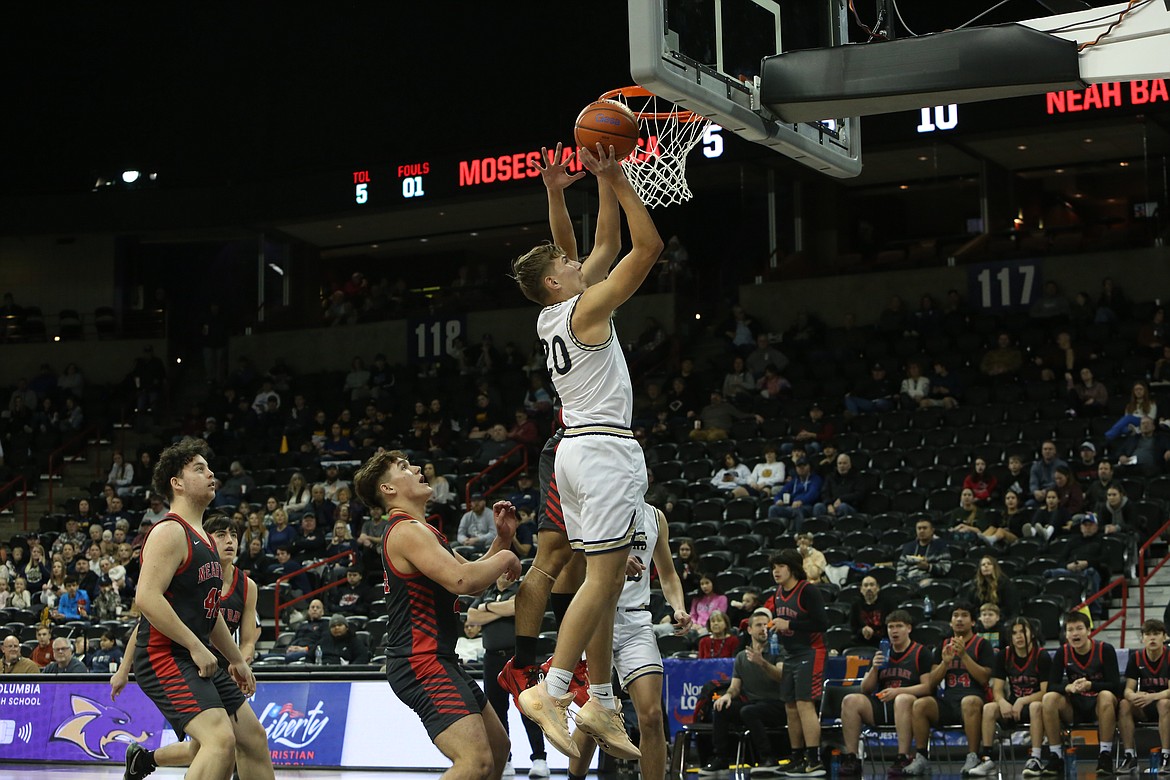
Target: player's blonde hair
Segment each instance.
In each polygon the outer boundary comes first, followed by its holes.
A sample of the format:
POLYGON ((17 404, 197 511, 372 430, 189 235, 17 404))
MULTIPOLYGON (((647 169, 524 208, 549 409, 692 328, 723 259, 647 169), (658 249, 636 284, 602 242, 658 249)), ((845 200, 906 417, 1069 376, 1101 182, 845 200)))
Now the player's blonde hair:
POLYGON ((546 305, 548 292, 543 280, 551 263, 568 254, 563 249, 551 242, 545 242, 535 247, 523 255, 515 259, 512 264, 512 278, 516 281, 525 297, 541 305, 546 305))

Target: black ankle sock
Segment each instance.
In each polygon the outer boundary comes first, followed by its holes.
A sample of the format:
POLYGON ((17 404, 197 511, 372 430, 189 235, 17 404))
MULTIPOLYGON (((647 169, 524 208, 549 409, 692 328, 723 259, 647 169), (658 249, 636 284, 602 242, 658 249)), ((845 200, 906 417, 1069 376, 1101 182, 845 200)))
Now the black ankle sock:
POLYGON ((538 637, 530 637, 517 635, 515 639, 515 655, 514 666, 519 667, 531 666, 535 664, 535 659, 538 640, 538 637))
POLYGON ((553 592, 550 596, 550 607, 554 614, 556 623, 558 627, 562 624, 570 604, 575 594, 569 593, 559 593, 553 592))
POLYGON ((148 769, 154 770, 158 766, 155 759, 155 751, 147 750, 145 753, 145 760, 148 765, 148 769))
POLYGON ((569 780, 585 780, 587 776, 586 774, 578 775, 572 774, 574 773, 569 772, 567 776, 569 780))
POLYGON ((919 748, 916 752, 917 755, 921 755, 925 758, 927 758, 927 752, 925 749, 919 748))
POLYGON ((813 763, 820 763, 821 760, 820 755, 820 745, 814 745, 805 747, 805 753, 807 760, 813 763))

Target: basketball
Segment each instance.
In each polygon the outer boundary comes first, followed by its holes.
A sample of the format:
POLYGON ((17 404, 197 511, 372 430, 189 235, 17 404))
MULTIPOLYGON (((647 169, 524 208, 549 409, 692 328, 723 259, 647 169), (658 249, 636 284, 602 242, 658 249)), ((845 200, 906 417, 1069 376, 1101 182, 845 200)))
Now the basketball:
POLYGON ((596 153, 596 144, 600 143, 604 150, 613 145, 617 159, 624 159, 636 148, 639 135, 639 124, 633 112, 622 103, 612 100, 598 100, 585 107, 576 118, 574 129, 574 137, 578 147, 588 147, 592 153, 596 153))

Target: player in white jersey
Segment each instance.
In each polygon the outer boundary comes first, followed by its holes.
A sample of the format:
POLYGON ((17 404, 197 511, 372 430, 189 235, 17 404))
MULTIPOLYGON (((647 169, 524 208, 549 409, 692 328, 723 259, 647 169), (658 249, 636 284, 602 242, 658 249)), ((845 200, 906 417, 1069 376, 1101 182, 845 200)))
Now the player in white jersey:
POLYGON ((663 244, 649 214, 623 172, 613 150, 597 148, 596 154, 585 148, 578 153, 586 168, 596 176, 599 187, 610 187, 626 216, 633 247, 604 280, 587 286, 580 263, 553 244, 540 245, 513 262, 513 274, 525 295, 544 307, 537 323, 553 385, 562 401, 565 436, 557 450, 555 470, 568 537, 572 546, 586 553, 586 576, 563 621, 549 672, 541 683, 523 692, 518 701, 525 714, 542 727, 552 744, 570 757, 580 754, 567 729, 567 713, 573 669, 584 650, 590 670, 590 698, 576 715, 576 724, 614 756, 633 759, 641 756, 627 736, 609 683, 613 652, 612 616, 623 584, 627 553, 647 486, 643 452, 631 433, 632 387, 623 354, 611 322, 613 311, 636 292, 661 253, 663 244))
MULTIPOLYGON (((642 780, 664 780, 667 746, 663 726, 662 697, 663 667, 648 607, 650 599, 650 563, 657 568, 664 597, 673 609, 678 634, 690 630, 690 614, 684 609, 685 601, 683 586, 672 560, 666 519, 662 512, 649 504, 643 503, 629 554, 626 580, 614 616, 614 665, 621 685, 631 696, 639 723, 642 780)), ((593 751, 593 741, 579 728, 573 737, 582 755, 569 761, 569 780, 579 780, 587 775, 593 751)))

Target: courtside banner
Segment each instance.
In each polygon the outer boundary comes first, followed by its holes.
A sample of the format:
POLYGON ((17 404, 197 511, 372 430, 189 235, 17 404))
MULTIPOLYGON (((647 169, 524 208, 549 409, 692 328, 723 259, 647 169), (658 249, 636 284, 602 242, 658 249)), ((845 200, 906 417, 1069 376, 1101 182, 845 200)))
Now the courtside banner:
MULTIPOLYGON (((123 763, 127 746, 135 741, 152 750, 177 741, 175 734, 154 705, 133 683, 127 686, 115 702, 111 702, 109 684, 54 680, 30 682, 7 682, 0 684, 0 760, 102 762, 123 763)), ((265 727, 274 765, 339 766, 349 708, 350 683, 271 683, 259 683, 256 696, 249 702, 265 727)))
MULTIPOLYGON (((416 714, 400 702, 384 680, 369 681, 259 682, 256 694, 248 701, 266 732, 274 765, 339 768, 446 770, 451 764, 432 744, 416 714)), ((109 683, 55 678, 0 682, 0 762, 92 762, 123 765, 127 746, 135 741, 153 750, 175 742, 177 737, 154 705, 133 682, 111 703, 109 683)), ((514 763, 519 772, 528 770, 530 749, 519 714, 511 706, 506 716, 513 739, 514 763)), ((547 765, 556 772, 567 770, 567 758, 550 748, 547 765)))
POLYGON ((695 706, 699 694, 706 683, 713 680, 729 682, 733 671, 734 659, 726 658, 697 660, 689 659, 664 658, 665 684, 665 695, 671 737, 685 725, 692 723, 695 706))

